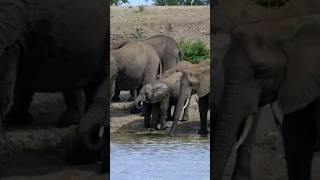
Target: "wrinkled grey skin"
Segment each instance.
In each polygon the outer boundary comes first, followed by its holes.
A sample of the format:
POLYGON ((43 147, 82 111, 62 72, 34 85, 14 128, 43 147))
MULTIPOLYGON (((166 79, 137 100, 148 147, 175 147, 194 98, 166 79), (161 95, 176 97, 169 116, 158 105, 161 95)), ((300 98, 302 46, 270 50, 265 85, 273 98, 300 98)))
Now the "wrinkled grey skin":
MULTIPOLYGON (((214 118, 213 153, 213 172, 212 176, 214 180, 221 180, 235 140, 241 124, 249 115, 257 113, 260 108, 277 100, 282 113, 284 115, 283 126, 283 135, 288 172, 289 179, 310 179, 310 172, 312 155, 316 142, 319 138, 320 129, 318 125, 320 121, 318 108, 319 106, 320 89, 319 78, 319 47, 320 39, 319 35, 320 29, 320 16, 310 16, 291 18, 272 22, 260 23, 244 26, 235 29, 232 33, 231 43, 222 63, 216 62, 212 67, 213 74, 217 68, 223 71, 224 88, 213 92, 214 111, 218 112, 214 118), (221 97, 221 101, 216 99, 221 97)), ((238 159, 236 163, 239 169, 234 172, 232 179, 252 179, 250 172, 244 172, 242 168, 250 163, 251 152, 246 152, 249 159, 238 159)))
MULTIPOLYGON (((168 121, 172 119, 171 112, 171 107, 177 105, 177 100, 179 96, 180 90, 180 79, 183 73, 179 72, 175 72, 169 76, 160 80, 157 80, 143 86, 140 92, 135 101, 136 106, 139 106, 143 102, 152 103, 150 104, 155 104, 159 103, 161 107, 152 107, 152 114, 159 114, 160 117, 152 117, 152 121, 154 124, 156 129, 166 129, 166 114, 168 121), (160 127, 157 126, 159 121, 160 127), (153 112, 155 111, 161 111, 159 112, 153 112)), ((187 106, 186 106, 182 120, 185 121, 190 120, 188 115, 190 100, 187 106)), ((148 129, 152 124, 150 126, 150 117, 146 117, 147 115, 151 115, 151 113, 147 112, 145 114, 146 119, 145 125, 148 129)))
POLYGON ((297 0, 289 0, 286 4, 279 8, 266 8, 259 5, 254 1, 248 0, 221 0, 215 3, 212 10, 214 19, 213 23, 212 32, 217 33, 230 33, 234 29, 241 25, 249 24, 266 21, 271 21, 283 19, 291 17, 301 16, 315 14, 320 12, 320 2, 317 0, 303 0, 305 1, 297 0))
POLYGON ((200 116, 200 129, 197 133, 204 135, 209 133, 207 126, 207 114, 209 109, 210 101, 209 95, 210 93, 210 60, 204 60, 198 64, 188 67, 181 72, 183 73, 180 81, 181 85, 177 105, 174 113, 173 124, 170 131, 170 136, 172 136, 178 121, 180 115, 183 109, 183 107, 188 98, 194 93, 196 93, 199 99, 198 103, 200 116))
MULTIPOLYGON (((105 75, 103 64, 107 45, 105 39, 107 34, 106 15, 106 2, 101 0, 94 1, 88 0, 81 0, 76 2, 71 0, 59 1, 39 0, 1 0, 0 5, 0 54, 1 68, 9 67, 1 72, 0 82, 1 86, 0 91, 1 97, 0 101, 1 107, 0 123, 4 120, 11 103, 9 101, 14 101, 12 97, 18 94, 28 94, 31 92, 57 92, 61 91, 72 94, 75 93, 77 97, 80 93, 81 89, 90 89, 86 95, 89 101, 95 93, 97 88, 101 83, 105 75)), ((97 151, 88 151, 82 154, 82 149, 77 149, 80 155, 73 160, 80 162, 83 161, 90 161, 99 157, 97 151)), ((22 100, 20 102, 28 104, 29 103, 22 100)), ((29 95, 26 99, 30 99, 29 95)))
POLYGON ((81 139, 82 138, 86 145, 92 149, 97 149, 98 144, 96 143, 96 139, 93 138, 91 133, 93 129, 98 129, 97 124, 101 124, 103 119, 105 116, 106 103, 105 97, 112 97, 114 92, 115 87, 116 79, 122 82, 120 88, 124 90, 128 90, 132 88, 136 89, 146 84, 151 82, 156 79, 159 69, 160 63, 160 59, 154 49, 149 45, 145 43, 141 42, 131 42, 118 49, 111 50, 110 55, 110 61, 104 63, 110 63, 110 69, 106 70, 106 72, 109 72, 110 82, 106 79, 104 82, 99 88, 96 95, 93 100, 93 106, 88 111, 79 126, 79 130, 82 135, 81 139))
MULTIPOLYGON (((168 36, 164 35, 156 35, 147 39, 137 42, 144 42, 150 45, 154 48, 158 55, 161 61, 162 68, 162 72, 164 72, 172 67, 179 62, 180 59, 182 59, 180 50, 179 50, 177 42, 172 38, 168 36)), ((130 41, 124 41, 113 45, 112 49, 117 49, 128 43, 130 41)), ((115 94, 113 98, 113 100, 119 100, 120 89, 119 90, 117 84, 115 94)), ((135 100, 133 91, 132 91, 130 92, 131 96, 128 100, 135 100)))

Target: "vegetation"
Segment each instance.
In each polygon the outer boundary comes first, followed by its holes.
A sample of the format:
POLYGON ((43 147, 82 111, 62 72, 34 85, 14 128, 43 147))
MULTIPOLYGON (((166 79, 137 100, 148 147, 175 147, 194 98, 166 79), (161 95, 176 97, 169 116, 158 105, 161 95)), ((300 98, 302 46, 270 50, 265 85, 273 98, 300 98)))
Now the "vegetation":
POLYGON ((110 3, 111 1, 111 5, 120 6, 118 5, 129 3, 129 1, 127 0, 111 0, 110 3))
POLYGON ((139 8, 139 12, 143 12, 144 10, 144 6, 143 5, 139 5, 138 8, 139 8))
POLYGON ((210 52, 206 45, 203 41, 199 40, 190 40, 180 39, 179 43, 178 44, 180 49, 182 53, 183 59, 192 63, 199 63, 200 61, 208 59, 210 56, 210 52))

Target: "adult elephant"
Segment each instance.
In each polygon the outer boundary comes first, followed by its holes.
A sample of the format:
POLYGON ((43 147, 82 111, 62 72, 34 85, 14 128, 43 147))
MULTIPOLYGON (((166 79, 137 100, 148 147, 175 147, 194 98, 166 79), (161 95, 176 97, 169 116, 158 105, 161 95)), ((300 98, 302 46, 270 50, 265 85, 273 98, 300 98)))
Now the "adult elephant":
MULTIPOLYGON (((179 62, 180 59, 182 59, 181 51, 179 49, 177 42, 172 38, 168 36, 164 35, 155 35, 149 38, 138 42, 142 42, 146 43, 150 45, 154 48, 158 55, 161 61, 162 68, 162 72, 164 72, 172 67, 179 62)), ((116 84, 116 90, 114 95, 112 99, 115 101, 121 100, 120 99, 119 97, 121 88, 120 90, 116 84)), ((120 48, 129 42, 130 41, 125 41, 112 46, 114 47, 111 48, 116 49, 120 48)), ((130 95, 131 93, 131 98, 130 96, 129 100, 133 100, 135 99, 133 91, 131 89, 130 95)))
MULTIPOLYGON (((86 146, 93 150, 97 149, 101 146, 95 134, 90 133, 95 129, 97 129, 99 124, 101 124, 104 117, 106 106, 105 97, 107 96, 112 97, 115 88, 116 80, 120 82, 119 85, 121 89, 126 90, 133 89, 137 89, 141 87, 145 84, 149 83, 156 79, 161 67, 160 59, 153 47, 146 43, 142 42, 131 42, 118 49, 111 50, 110 55, 110 69, 106 69, 110 76, 110 83, 108 80, 104 81, 103 85, 99 88, 97 94, 94 99, 92 104, 93 104, 84 117, 80 122, 79 127, 79 132, 81 136, 81 139, 85 142, 86 146)), ((104 123, 109 125, 109 122, 104 123)))
MULTIPOLYGON (((77 92, 87 88, 87 96, 89 101, 93 97, 105 76, 103 65, 106 55, 107 42, 106 41, 107 29, 106 18, 106 2, 102 0, 90 1, 92 0, 81 0, 76 2, 71 0, 59 1, 44 0, 40 1, 26 0, 0 0, 0 51, 1 61, 5 66, 0 68, 10 67, 7 69, 2 69, 0 78, 1 90, 1 96, 0 101, 1 107, 0 122, 3 121, 12 100, 14 89, 23 97, 27 94, 27 101, 19 101, 29 103, 30 97, 29 92, 55 92, 59 91, 68 92, 77 92), (17 85, 15 85, 17 75, 17 85)), ((86 153, 79 157, 79 162, 84 158, 89 157, 92 153, 86 153)))
POLYGON ((182 71, 182 76, 180 80, 180 89, 179 96, 177 101, 177 105, 174 112, 173 123, 170 132, 170 136, 172 136, 178 121, 181 113, 187 100, 191 97, 192 94, 196 93, 199 99, 198 103, 200 116, 200 129, 197 133, 204 135, 209 133, 207 126, 207 115, 209 108, 209 104, 210 104, 209 100, 210 88, 210 60, 205 60, 194 66, 189 67, 182 71))
MULTIPOLYGON (((320 29, 320 16, 316 15, 310 15, 269 22, 255 24, 238 27, 232 33, 231 43, 222 63, 217 62, 212 66, 213 78, 217 69, 223 70, 224 89, 217 90, 213 89, 213 95, 214 109, 216 113, 215 118, 213 141, 213 150, 212 154, 213 160, 213 172, 212 176, 214 180, 221 180, 227 161, 229 157, 241 123, 250 115, 259 113, 259 109, 265 105, 277 100, 282 113, 284 115, 283 124, 283 136, 288 172, 288 176, 290 180, 302 179, 306 180, 310 179, 311 163, 313 152, 320 133, 319 122, 320 73, 319 48, 320 39, 319 35, 320 29)), ((247 167, 251 157, 250 152, 244 152, 248 158, 237 159, 237 163, 238 167, 234 173, 233 179, 252 179, 250 172, 244 172, 243 168, 247 167)))

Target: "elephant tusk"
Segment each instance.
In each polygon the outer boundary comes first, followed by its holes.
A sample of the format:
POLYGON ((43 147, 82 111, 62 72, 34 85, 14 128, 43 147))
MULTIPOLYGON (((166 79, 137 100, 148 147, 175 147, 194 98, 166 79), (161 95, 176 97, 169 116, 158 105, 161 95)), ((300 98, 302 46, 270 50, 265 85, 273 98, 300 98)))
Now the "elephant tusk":
POLYGON ((179 119, 183 119, 182 118, 184 114, 185 109, 187 106, 189 102, 189 99, 191 98, 187 98, 187 100, 183 107, 181 114, 180 113, 179 119))
POLYGON ((241 135, 238 142, 236 144, 234 148, 234 150, 237 150, 243 143, 247 137, 249 133, 251 127, 253 123, 253 115, 250 115, 247 120, 242 134, 241 135))

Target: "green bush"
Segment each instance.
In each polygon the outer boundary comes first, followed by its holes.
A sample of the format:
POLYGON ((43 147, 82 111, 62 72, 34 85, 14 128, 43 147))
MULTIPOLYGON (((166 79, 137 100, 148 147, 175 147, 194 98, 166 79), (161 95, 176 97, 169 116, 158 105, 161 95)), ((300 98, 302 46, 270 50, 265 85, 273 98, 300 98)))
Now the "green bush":
POLYGON ((190 40, 180 39, 180 41, 178 44, 180 49, 182 53, 183 59, 192 63, 199 63, 200 61, 208 59, 210 55, 210 51, 209 50, 204 42, 200 40, 190 40))

